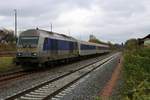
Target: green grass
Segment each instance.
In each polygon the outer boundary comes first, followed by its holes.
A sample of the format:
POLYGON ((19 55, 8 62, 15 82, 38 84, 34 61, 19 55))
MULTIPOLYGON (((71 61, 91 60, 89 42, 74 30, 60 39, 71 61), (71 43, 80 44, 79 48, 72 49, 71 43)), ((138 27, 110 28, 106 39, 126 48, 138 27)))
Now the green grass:
POLYGON ((11 69, 14 68, 13 63, 13 57, 0 57, 0 72, 3 72, 11 69))
POLYGON ((126 51, 125 50, 124 57, 124 63, 123 74, 123 78, 124 84, 122 90, 122 97, 126 100, 150 100, 150 48, 138 48, 138 50, 126 51))

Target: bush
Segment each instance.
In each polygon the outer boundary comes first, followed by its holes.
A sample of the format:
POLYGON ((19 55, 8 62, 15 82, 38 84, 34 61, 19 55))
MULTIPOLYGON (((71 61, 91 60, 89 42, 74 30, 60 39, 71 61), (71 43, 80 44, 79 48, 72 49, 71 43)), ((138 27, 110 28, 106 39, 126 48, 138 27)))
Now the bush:
POLYGON ((130 51, 125 51, 124 56, 124 60, 123 77, 124 83, 122 93, 122 97, 127 99, 128 100, 132 99, 135 100, 148 100, 150 97, 149 98, 150 92, 150 48, 140 48, 137 50, 138 49, 130 51))

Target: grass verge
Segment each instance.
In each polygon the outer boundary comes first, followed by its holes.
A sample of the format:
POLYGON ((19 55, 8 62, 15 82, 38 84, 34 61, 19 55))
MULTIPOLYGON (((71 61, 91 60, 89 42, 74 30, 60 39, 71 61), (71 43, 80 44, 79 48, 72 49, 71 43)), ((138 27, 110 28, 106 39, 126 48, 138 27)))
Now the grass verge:
POLYGON ((0 57, 0 72, 4 72, 10 70, 14 68, 13 61, 13 57, 0 57))

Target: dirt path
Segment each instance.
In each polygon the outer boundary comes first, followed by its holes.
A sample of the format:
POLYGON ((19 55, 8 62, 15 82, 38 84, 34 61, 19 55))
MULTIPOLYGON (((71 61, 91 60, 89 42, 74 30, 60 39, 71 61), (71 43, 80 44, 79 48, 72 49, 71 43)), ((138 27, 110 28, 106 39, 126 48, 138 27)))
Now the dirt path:
POLYGON ((112 74, 112 76, 108 82, 106 84, 102 90, 101 92, 100 90, 100 96, 102 99, 103 100, 109 100, 109 97, 111 97, 113 89, 114 89, 116 85, 118 80, 121 73, 123 58, 122 56, 121 56, 118 62, 118 64, 114 70, 112 74))

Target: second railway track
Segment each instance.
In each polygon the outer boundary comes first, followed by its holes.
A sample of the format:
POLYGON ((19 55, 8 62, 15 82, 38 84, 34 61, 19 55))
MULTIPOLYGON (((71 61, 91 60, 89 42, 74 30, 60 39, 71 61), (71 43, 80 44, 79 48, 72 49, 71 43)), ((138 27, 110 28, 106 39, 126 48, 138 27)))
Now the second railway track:
POLYGON ((108 62, 114 57, 115 57, 116 53, 115 55, 113 55, 101 61, 96 61, 92 63, 75 70, 73 70, 64 74, 49 80, 43 82, 39 84, 25 90, 21 91, 18 93, 13 95, 6 98, 6 100, 20 99, 27 100, 41 100, 45 99, 43 100, 49 99, 53 97, 63 90, 64 89, 68 87, 72 84, 74 83, 85 76, 89 73, 98 68, 102 65, 106 63, 107 62, 108 62))
POLYGON ((3 84, 5 82, 6 84, 7 81, 11 81, 11 80, 19 78, 25 76, 29 75, 36 72, 37 71, 28 71, 21 69, 18 70, 10 73, 6 73, 2 75, 0 75, 0 84, 3 84))
POLYGON ((20 70, 9 73, 7 73, 0 75, 0 83, 2 83, 2 82, 6 81, 17 78, 28 74, 22 71, 25 71, 21 69, 20 70))

